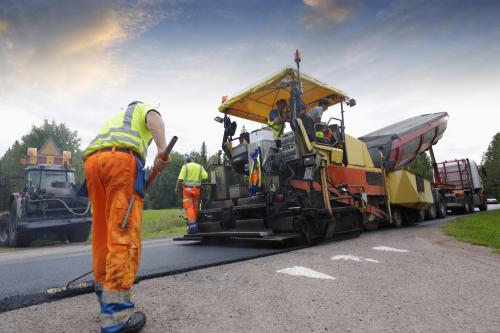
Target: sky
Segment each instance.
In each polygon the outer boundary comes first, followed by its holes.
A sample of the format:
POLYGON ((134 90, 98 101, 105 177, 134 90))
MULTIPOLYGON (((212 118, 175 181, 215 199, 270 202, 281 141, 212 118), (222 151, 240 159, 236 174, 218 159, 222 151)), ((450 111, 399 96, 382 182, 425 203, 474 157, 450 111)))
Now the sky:
MULTIPOLYGON (((81 136, 83 149, 90 142, 106 119, 134 100, 141 100, 158 108, 165 120, 167 139, 176 134, 179 138, 176 149, 183 153, 200 148, 202 141, 206 142, 210 155, 220 149, 222 126, 214 120, 223 95, 233 95, 286 66, 293 66, 293 52, 298 48, 302 54, 301 70, 356 99, 358 104, 346 112, 346 131, 357 137, 414 115, 446 111, 449 115, 448 129, 434 149, 438 161, 466 157, 479 161, 492 138, 500 129, 500 1, 458 1, 452 0, 432 1, 258 0, 235 1, 229 0, 141 0, 137 1, 111 0, 1 0, 0 8, 0 156, 34 125, 39 125, 46 119, 65 123, 81 136)), ((260 124, 232 119, 249 130, 260 128, 260 124)), ((327 112, 328 117, 338 115, 338 108, 332 107, 327 112)), ((149 164, 154 155, 155 147, 150 149, 149 164)))

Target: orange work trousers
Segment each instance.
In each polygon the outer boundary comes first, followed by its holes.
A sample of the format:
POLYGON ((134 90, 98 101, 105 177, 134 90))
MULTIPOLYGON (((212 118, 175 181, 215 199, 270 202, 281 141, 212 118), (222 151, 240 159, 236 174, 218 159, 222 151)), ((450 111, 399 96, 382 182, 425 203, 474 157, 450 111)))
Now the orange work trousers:
POLYGON ((200 187, 193 187, 183 186, 183 208, 185 209, 187 217, 189 223, 197 221, 197 216, 199 208, 200 198, 200 187))
POLYGON ((123 291, 130 290, 137 274, 141 251, 141 228, 143 208, 143 199, 133 191, 137 172, 136 157, 130 152, 110 151, 96 152, 86 159, 84 168, 89 196, 92 208, 92 254, 94 277, 96 285, 96 291, 100 287, 107 291, 123 291), (133 193, 136 194, 136 199, 128 218, 127 226, 122 230, 121 225, 133 193))

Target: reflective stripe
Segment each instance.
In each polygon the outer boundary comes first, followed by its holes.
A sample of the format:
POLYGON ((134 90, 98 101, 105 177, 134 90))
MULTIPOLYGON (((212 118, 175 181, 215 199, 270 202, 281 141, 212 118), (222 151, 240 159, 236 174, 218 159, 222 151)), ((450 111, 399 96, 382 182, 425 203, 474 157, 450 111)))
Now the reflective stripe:
MULTIPOLYGON (((101 326, 106 333, 106 331, 113 332, 119 332, 119 328, 120 330, 128 320, 133 313, 134 309, 134 305, 131 303, 128 304, 127 303, 123 304, 124 308, 119 311, 108 313, 101 313, 101 326), (114 326, 119 326, 115 329, 110 329, 114 326)), ((103 305, 102 308, 106 308, 106 305, 103 305)))
POLYGON ((131 296, 131 290, 105 290, 107 289, 103 290, 102 298, 102 302, 107 304, 116 303, 121 303, 130 302, 131 296))
POLYGON ((125 128, 130 129, 131 127, 132 118, 134 113, 135 108, 137 104, 133 104, 128 107, 125 114, 123 124, 123 128, 125 128))
MULTIPOLYGON (((137 132, 131 129, 123 128, 110 128, 109 131, 103 134, 96 135, 96 136, 93 141, 95 141, 102 138, 106 138, 108 136, 113 133, 125 133, 130 134, 136 136, 140 138, 140 134, 137 132)), ((150 141, 151 142, 152 138, 150 141)))

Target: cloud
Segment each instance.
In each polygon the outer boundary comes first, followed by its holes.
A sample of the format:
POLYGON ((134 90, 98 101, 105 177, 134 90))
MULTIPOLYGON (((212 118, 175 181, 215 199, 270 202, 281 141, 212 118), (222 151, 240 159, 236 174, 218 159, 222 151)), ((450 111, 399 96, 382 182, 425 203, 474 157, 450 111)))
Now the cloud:
POLYGON ((310 11, 302 16, 301 19, 302 23, 308 28, 325 25, 332 23, 341 23, 351 20, 356 14, 356 10, 358 6, 358 1, 340 0, 303 0, 304 4, 309 7, 310 11))
POLYGON ((6 20, 0 19, 0 33, 8 30, 9 26, 8 22, 6 20))
POLYGON ((130 74, 131 69, 121 62, 119 55, 123 44, 134 39, 157 24, 163 19, 176 17, 178 11, 166 11, 158 1, 139 1, 133 4, 120 1, 45 1, 33 2, 8 2, 0 6, 0 69, 2 73, 0 83, 10 96, 21 96, 38 94, 53 101, 62 102, 79 95, 95 91, 111 91, 124 83, 130 74))

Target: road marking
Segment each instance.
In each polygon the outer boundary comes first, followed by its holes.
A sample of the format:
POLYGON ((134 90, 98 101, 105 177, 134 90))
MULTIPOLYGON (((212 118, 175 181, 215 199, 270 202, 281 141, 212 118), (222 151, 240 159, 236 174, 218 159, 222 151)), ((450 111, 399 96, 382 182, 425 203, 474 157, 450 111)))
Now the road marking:
POLYGON ((379 263, 379 261, 374 259, 366 258, 350 255, 337 255, 333 257, 331 257, 331 260, 335 260, 354 261, 359 262, 366 261, 374 263, 379 263))
POLYGON ((373 250, 383 251, 396 252, 401 252, 401 253, 405 252, 409 252, 409 251, 404 249, 400 249, 389 247, 383 246, 380 246, 376 247, 372 247, 373 250))
POLYGON ((277 271, 278 273, 282 273, 287 274, 294 276, 302 276, 306 277, 324 279, 335 280, 335 277, 330 276, 326 274, 318 272, 314 270, 305 267, 299 266, 294 266, 294 267, 282 269, 277 271))

